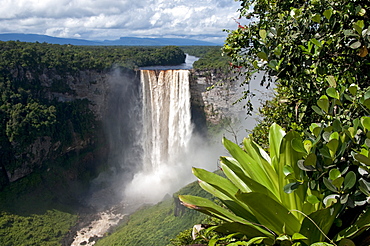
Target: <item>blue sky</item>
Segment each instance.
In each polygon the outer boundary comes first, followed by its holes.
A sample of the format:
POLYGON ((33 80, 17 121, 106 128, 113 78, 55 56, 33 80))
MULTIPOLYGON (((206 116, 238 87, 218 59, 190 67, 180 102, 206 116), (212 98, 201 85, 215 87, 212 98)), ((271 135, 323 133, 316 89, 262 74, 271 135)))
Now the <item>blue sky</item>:
POLYGON ((213 42, 222 42, 227 35, 222 29, 234 29, 238 26, 235 21, 240 3, 233 0, 0 0, 0 33, 27 33, 42 34, 57 37, 78 38, 92 40, 111 40, 126 36, 143 37, 177 37, 190 38, 213 42))

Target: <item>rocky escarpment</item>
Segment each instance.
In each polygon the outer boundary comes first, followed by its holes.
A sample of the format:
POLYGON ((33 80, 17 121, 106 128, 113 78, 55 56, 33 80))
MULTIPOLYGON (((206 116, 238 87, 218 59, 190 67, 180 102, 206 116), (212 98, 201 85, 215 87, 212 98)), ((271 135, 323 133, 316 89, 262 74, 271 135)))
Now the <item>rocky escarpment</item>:
POLYGON ((192 73, 191 85, 192 105, 194 113, 205 121, 208 126, 219 125, 225 120, 232 120, 233 118, 237 118, 240 113, 244 112, 242 104, 234 104, 242 95, 242 91, 240 90, 239 83, 236 83, 230 80, 228 75, 216 70, 208 71, 193 70, 192 73))
MULTIPOLYGON (((140 117, 132 115, 137 113, 138 109, 135 105, 139 92, 140 80, 138 71, 117 68, 109 71, 84 70, 73 73, 61 73, 54 69, 45 69, 41 72, 35 73, 22 68, 11 71, 15 79, 24 78, 30 81, 38 81, 42 88, 43 97, 50 101, 54 100, 61 103, 68 103, 85 99, 89 108, 93 114, 97 123, 92 133, 82 135, 77 133, 72 123, 68 123, 71 138, 67 145, 48 136, 39 137, 23 150, 16 153, 17 164, 16 168, 6 168, 6 177, 10 183, 31 173, 37 168, 43 167, 44 163, 52 161, 67 154, 78 156, 86 151, 84 158, 76 158, 76 165, 89 166, 97 165, 94 160, 107 159, 108 153, 121 152, 124 144, 128 144, 127 138, 139 120, 131 120, 119 128, 117 126, 123 118, 140 117), (114 138, 120 133, 123 140, 118 150, 114 150, 110 144, 111 140, 109 134, 114 138), (114 133, 106 133, 105 128, 113 128, 112 123, 118 130, 114 133)), ((217 71, 193 71, 191 75, 191 93, 192 117, 197 129, 203 133, 207 132, 207 124, 216 125, 221 124, 223 120, 231 118, 243 110, 242 105, 231 106, 241 95, 238 91, 238 86, 229 81, 226 76, 217 71)), ((69 174, 71 178, 76 178, 77 174, 69 174)), ((133 149, 137 146, 124 146, 133 149)), ((13 143, 15 150, 18 143, 13 143)))
MULTIPOLYGON (((132 70, 118 68, 107 71, 84 70, 73 73, 62 73, 54 69, 45 69, 41 72, 30 71, 21 67, 11 71, 14 81, 29 81, 26 83, 38 83, 41 89, 39 93, 45 99, 49 101, 55 101, 60 104, 78 102, 81 107, 77 109, 73 108, 67 108, 65 113, 67 122, 64 124, 67 128, 68 141, 53 138, 47 135, 36 138, 30 145, 21 148, 19 143, 15 142, 11 143, 14 150, 13 164, 7 163, 1 167, 4 177, 8 182, 12 182, 30 174, 36 169, 43 168, 46 162, 51 162, 64 155, 79 156, 83 153, 83 157, 74 157, 76 166, 85 166, 100 165, 95 161, 105 159, 109 152, 109 144, 104 132, 104 120, 109 116, 112 99, 112 95, 118 90, 124 90, 130 80, 130 84, 139 84, 138 73, 132 70), (77 119, 71 119, 79 116, 79 112, 70 112, 67 110, 88 110, 82 106, 86 105, 93 115, 94 125, 92 131, 81 133, 81 129, 76 129, 76 125, 71 122, 77 119)), ((76 178, 79 174, 70 174, 71 179, 76 178)), ((89 114, 89 112, 80 112, 83 113, 89 114)))

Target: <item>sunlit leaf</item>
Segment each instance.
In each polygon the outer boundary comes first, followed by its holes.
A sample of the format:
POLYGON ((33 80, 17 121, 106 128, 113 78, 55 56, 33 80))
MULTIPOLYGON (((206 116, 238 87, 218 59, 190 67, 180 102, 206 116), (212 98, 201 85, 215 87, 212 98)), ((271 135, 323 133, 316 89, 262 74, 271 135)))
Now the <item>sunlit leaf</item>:
POLYGON ((323 15, 324 15, 329 21, 333 13, 333 9, 328 9, 324 11, 323 15))
POLYGON ((266 30, 262 29, 260 31, 259 29, 259 34, 262 39, 265 40, 267 36, 267 34, 266 30))
POLYGON ((303 144, 301 140, 302 139, 296 138, 294 138, 291 143, 292 146, 295 151, 300 152, 306 154, 307 154, 307 153, 306 149, 305 149, 303 144))
POLYGON ((314 166, 310 165, 306 166, 305 164, 304 166, 304 160, 299 160, 297 163, 297 165, 301 170, 306 171, 312 171, 316 170, 314 166))
POLYGON ((339 95, 338 91, 334 88, 332 87, 328 87, 326 91, 327 95, 331 97, 339 100, 339 95))
POLYGON ((330 75, 325 78, 327 82, 328 82, 330 86, 335 88, 337 84, 336 85, 336 80, 334 76, 330 75))
POLYGON ((351 84, 349 88, 348 89, 352 95, 353 96, 355 96, 357 93, 358 87, 359 86, 355 84, 351 84))
POLYGON ((237 198, 244 202, 251 208, 259 222, 279 234, 284 234, 284 226, 287 234, 294 234, 300 227, 300 223, 296 217, 285 207, 280 203, 261 193, 252 192, 250 193, 243 193, 237 194, 237 198))
POLYGON ((303 240, 307 239, 307 237, 299 233, 294 233, 292 237, 292 239, 293 241, 298 240, 303 240))
POLYGON ((315 22, 318 23, 322 22, 321 21, 321 15, 320 14, 316 14, 314 15, 313 15, 311 19, 315 22))
POLYGON ((309 140, 304 140, 303 145, 304 145, 304 149, 305 149, 307 153, 309 153, 312 147, 313 146, 311 141, 309 140))
POLYGON ((320 201, 315 195, 308 195, 307 197, 307 201, 312 204, 316 204, 321 202, 320 201))
POLYGON ((361 123, 366 130, 370 131, 370 117, 364 116, 365 117, 361 117, 361 123))
POLYGON ((329 100, 327 96, 326 95, 322 95, 318 101, 317 100, 317 105, 325 112, 327 113, 329 109, 329 100))
POLYGON ((339 191, 344 181, 344 177, 340 177, 332 181, 332 183, 339 191))
POLYGON ((334 180, 340 177, 341 177, 341 172, 337 169, 331 169, 329 173, 329 178, 332 180, 334 180))

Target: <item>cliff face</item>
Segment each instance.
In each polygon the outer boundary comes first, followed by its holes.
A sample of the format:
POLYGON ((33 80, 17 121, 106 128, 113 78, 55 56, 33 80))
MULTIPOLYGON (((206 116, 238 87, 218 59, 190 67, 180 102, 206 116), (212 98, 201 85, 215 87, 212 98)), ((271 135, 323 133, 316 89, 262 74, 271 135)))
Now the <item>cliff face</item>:
POLYGON ((221 73, 222 72, 216 70, 210 71, 194 71, 192 73, 191 87, 192 99, 192 105, 197 114, 203 117, 203 121, 209 126, 222 124, 223 121, 227 119, 232 119, 240 114, 243 110, 242 104, 237 104, 233 105, 242 95, 242 94, 239 88, 239 84, 232 81, 228 78, 229 75, 221 73))
MULTIPOLYGON (((123 128, 135 128, 126 124, 138 124, 136 123, 127 123, 118 130, 117 134, 125 135, 119 149, 112 148, 110 136, 105 132, 105 128, 112 128, 112 124, 121 125, 120 118, 133 117, 131 113, 138 110, 134 108, 140 84, 139 72, 131 70, 123 70, 118 68, 114 70, 101 72, 90 70, 79 71, 73 74, 62 74, 54 69, 45 69, 40 73, 35 73, 22 69, 12 70, 13 79, 25 78, 29 81, 37 81, 41 84, 43 97, 50 101, 55 100, 61 103, 68 103, 80 100, 87 100, 89 108, 93 113, 97 123, 91 134, 78 134, 71 121, 67 125, 72 136, 68 144, 58 141, 49 136, 38 137, 35 141, 26 148, 17 152, 15 158, 18 165, 13 168, 5 168, 8 182, 12 182, 32 173, 36 168, 40 168, 58 158, 66 155, 77 156, 74 161, 76 166, 85 166, 87 169, 100 164, 95 161, 106 160, 109 153, 122 151, 122 147, 127 143, 128 130, 123 128)), ((240 96, 237 91, 238 87, 231 83, 226 76, 217 71, 193 71, 191 73, 191 93, 192 117, 198 131, 202 133, 207 133, 207 124, 215 125, 219 124, 225 119, 237 115, 242 109, 241 105, 231 106, 240 96), (207 90, 211 85, 213 89, 207 90)), ((71 180, 77 178, 78 174, 70 173, 71 180)), ((12 143, 14 149, 17 149, 17 143, 12 143)), ((136 146, 128 146, 133 148, 136 146)))
MULTIPOLYGON (((138 75, 135 71, 129 70, 116 69, 111 71, 99 72, 92 70, 79 71, 73 74, 62 74, 54 69, 44 69, 41 73, 29 71, 23 68, 19 68, 11 71, 14 80, 26 80, 33 84, 35 80, 41 85, 43 98, 49 101, 56 101, 59 103, 70 103, 83 100, 88 101, 88 107, 93 114, 96 122, 93 130, 88 133, 81 134, 68 117, 72 112, 66 112, 67 115, 65 124, 68 129, 69 140, 67 144, 59 140, 57 141, 50 136, 44 136, 36 138, 29 146, 20 148, 20 144, 16 142, 11 143, 14 155, 13 164, 5 163, 1 168, 0 173, 2 184, 15 181, 30 174, 37 168, 44 168, 57 159, 65 155, 78 156, 74 160, 76 166, 84 166, 88 169, 95 165, 102 165, 96 162, 106 159, 109 152, 109 146, 104 131, 104 119, 112 116, 108 116, 111 98, 114 91, 122 89, 123 85, 119 86, 127 81, 133 81, 133 83, 139 83, 138 75)), ((77 178, 78 174, 73 171, 70 175, 71 179, 77 178)))

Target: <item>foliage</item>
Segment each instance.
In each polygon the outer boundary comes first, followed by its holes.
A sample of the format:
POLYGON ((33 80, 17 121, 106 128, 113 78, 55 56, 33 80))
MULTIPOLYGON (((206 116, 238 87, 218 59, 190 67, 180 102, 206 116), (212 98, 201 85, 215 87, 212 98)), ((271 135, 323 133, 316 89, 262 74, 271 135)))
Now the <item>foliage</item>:
POLYGON ((1 212, 0 215, 0 244, 5 246, 20 245, 60 245, 60 242, 63 237, 68 231, 71 226, 75 223, 77 216, 56 210, 50 210, 42 215, 35 214, 27 216, 23 216, 1 212))
POLYGON ((369 230, 370 222, 370 212, 366 208, 366 198, 370 191, 364 176, 357 182, 355 173, 348 168, 340 171, 331 165, 329 170, 321 170, 311 151, 315 148, 317 153, 322 153, 329 147, 328 154, 334 145, 333 137, 324 147, 308 140, 303 142, 298 134, 292 131, 285 135, 279 126, 273 125, 270 130, 269 140, 270 144, 270 155, 250 139, 243 139, 243 150, 236 144, 224 139, 224 145, 233 157, 221 157, 221 168, 227 178, 223 178, 217 175, 201 169, 193 168, 194 175, 198 177, 202 188, 219 198, 227 209, 217 205, 206 199, 199 197, 185 195, 179 197, 183 204, 188 207, 223 220, 223 224, 213 227, 212 230, 226 233, 226 237, 216 237, 209 240, 209 245, 214 245, 217 241, 234 238, 234 242, 238 238, 251 244, 256 242, 271 245, 283 242, 293 245, 308 245, 329 239, 330 243, 353 240, 362 245, 360 241, 356 241, 364 232, 369 230), (341 227, 336 227, 335 222, 349 217, 354 221, 348 224, 342 223, 341 227), (355 206, 355 201, 359 202, 360 209, 356 209, 357 214, 352 213, 351 209, 355 206), (306 174, 313 171, 317 171, 314 175, 306 174), (331 236, 330 240, 327 235, 331 236))
MULTIPOLYGON (((258 147, 251 147, 244 142, 244 152, 237 147, 230 148, 228 141, 225 146, 233 157, 228 163, 222 156, 223 169, 229 180, 223 180, 207 172, 194 169, 194 174, 201 180, 203 188, 217 195, 230 211, 214 205, 203 199, 186 196, 180 197, 186 205, 224 220, 232 225, 238 224, 237 233, 247 236, 248 244, 273 244, 277 241, 283 241, 289 245, 313 245, 326 240, 332 245, 339 242, 344 245, 368 245, 370 220, 368 207, 369 187, 368 117, 369 113, 370 92, 368 87, 369 73, 369 55, 370 31, 368 23, 369 6, 367 1, 261 1, 242 1, 241 16, 252 20, 248 26, 238 25, 238 29, 230 32, 223 50, 242 68, 235 71, 246 77, 246 84, 255 72, 263 71, 266 75, 263 81, 268 86, 274 79, 277 86, 276 98, 266 104, 262 111, 267 118, 255 131, 254 136, 261 137, 263 145, 269 148, 270 158, 258 147), (273 122, 281 123, 284 128, 298 130, 294 133, 290 132, 283 138, 282 146, 271 141, 267 144, 266 127, 273 122), (274 166, 272 173, 264 164, 262 171, 256 163, 269 159, 273 163, 282 158, 283 166, 274 166), (281 190, 293 199, 284 197, 281 201, 276 195, 281 190), (275 210, 277 214, 267 210, 278 202, 282 203, 275 210), (282 181, 274 187, 276 173, 282 181), (250 186, 260 189, 258 195, 250 186), (279 219, 279 214, 286 213, 290 214, 279 219), (318 206, 311 210, 306 210, 311 206, 318 206), (240 225, 250 229, 243 231, 240 225), (280 178, 284 173, 287 178, 280 178)), ((234 233, 227 223, 228 235, 234 233)), ((253 96, 246 91, 245 98, 253 96)), ((252 107, 249 100, 248 105, 250 111, 252 107)), ((246 244, 241 242, 234 245, 246 244)))
MULTIPOLYGON (((278 87, 277 100, 268 105, 263 112, 268 117, 275 117, 271 120, 288 129, 302 130, 308 127, 312 121, 319 121, 323 118, 313 112, 312 106, 316 105, 316 99, 323 95, 332 81, 348 86, 354 82, 361 87, 368 84, 369 72, 367 68, 369 64, 368 50, 370 43, 369 14, 369 1, 356 0, 352 1, 346 0, 336 1, 332 0, 316 1, 285 1, 241 0, 240 17, 249 19, 250 23, 246 26, 239 24, 236 30, 229 32, 223 51, 233 59, 233 63, 244 68, 235 70, 241 75, 246 75, 245 84, 256 71, 264 71, 266 76, 262 83, 267 84, 274 80, 278 87), (279 114, 273 112, 277 106, 279 114)), ((246 93, 245 98, 251 98, 252 94, 246 93)), ((250 101, 246 104, 252 109, 250 101)))

